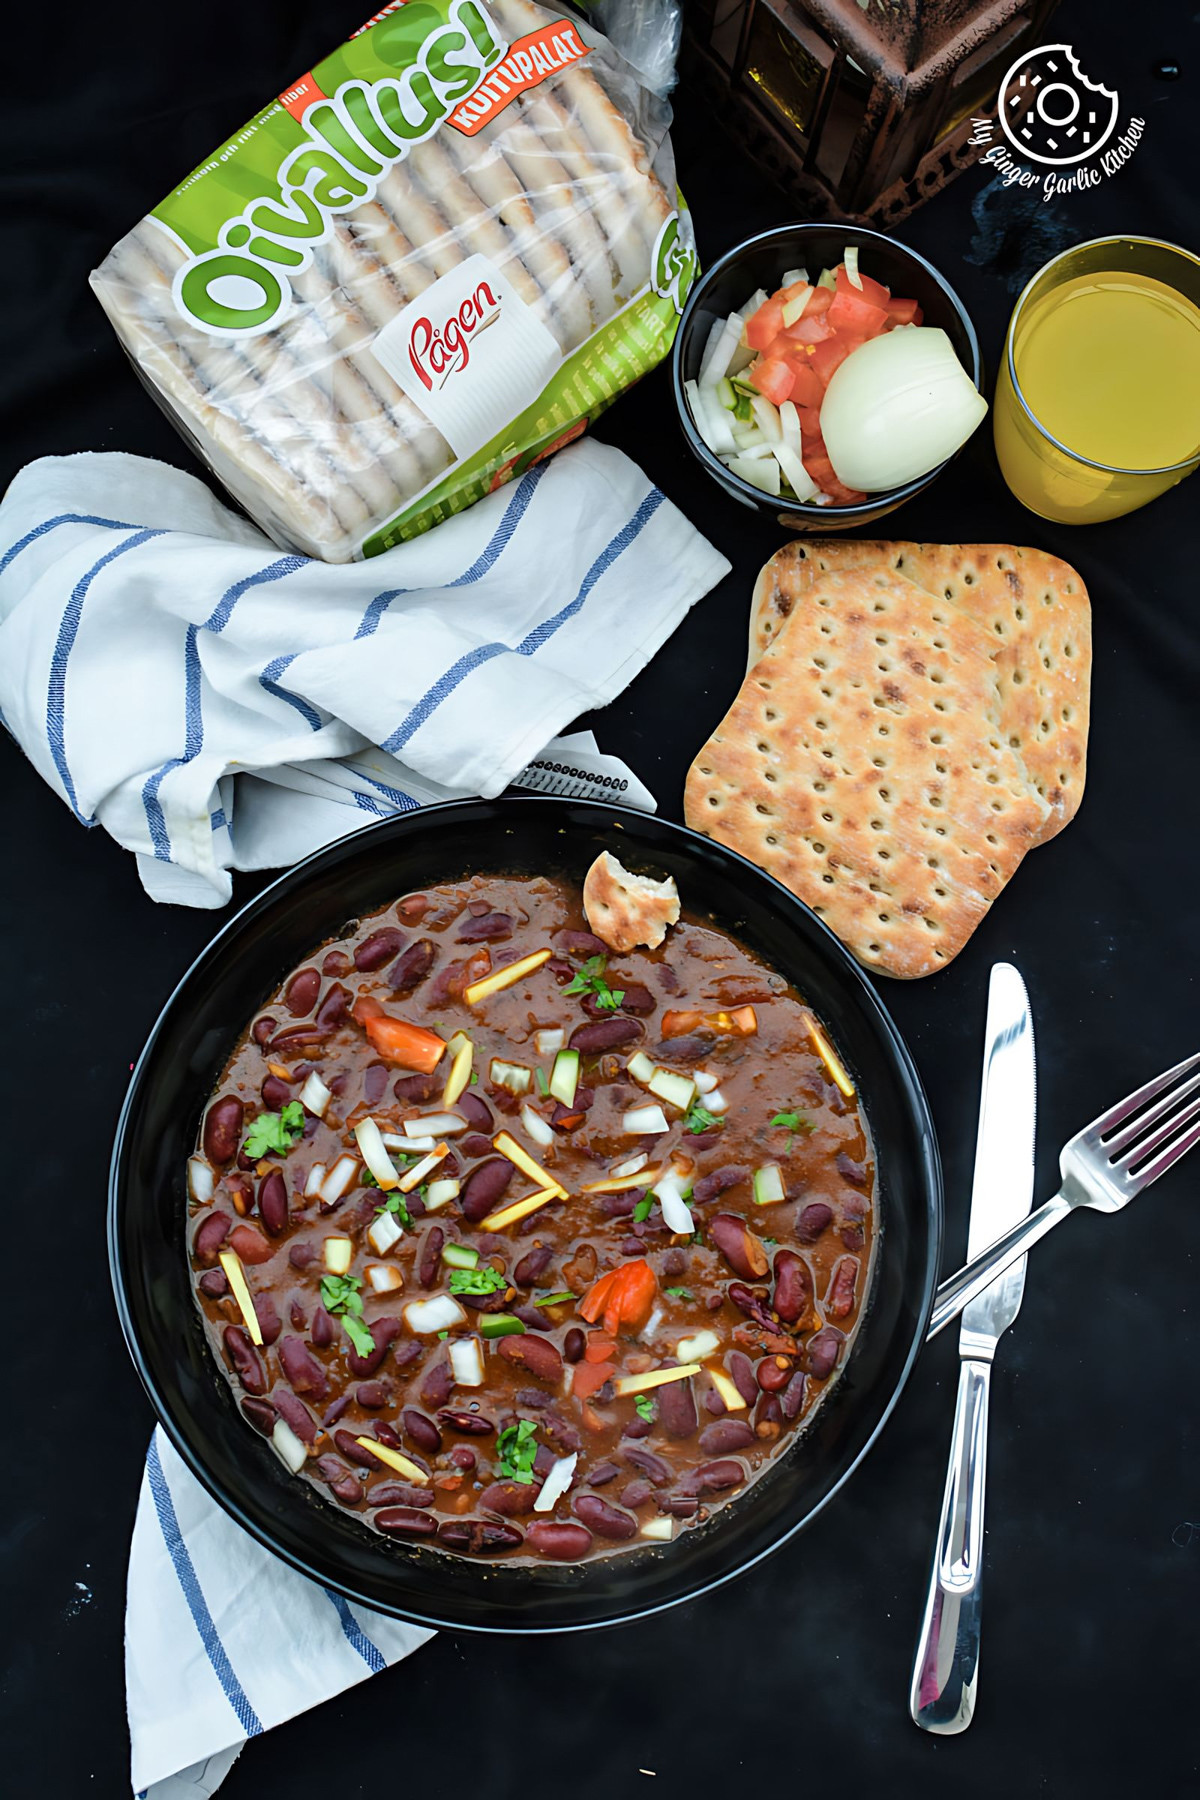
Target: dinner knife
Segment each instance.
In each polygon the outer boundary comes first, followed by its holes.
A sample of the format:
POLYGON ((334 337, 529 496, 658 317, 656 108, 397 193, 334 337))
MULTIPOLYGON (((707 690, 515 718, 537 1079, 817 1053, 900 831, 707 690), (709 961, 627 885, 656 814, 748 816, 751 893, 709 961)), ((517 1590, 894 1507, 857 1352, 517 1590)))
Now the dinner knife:
MULTIPOLYGON (((964 1731, 972 1719, 977 1689, 981 1617, 981 1585, 990 1367, 1000 1335, 1014 1321, 1022 1300, 1026 1258, 1020 1257, 965 1308, 960 1325, 960 1379, 942 1512, 910 1692, 910 1715, 918 1726, 933 1733, 951 1734, 964 1731)), ((968 1236, 968 1260, 1029 1212, 1033 1196, 1036 1107, 1036 1072, 1032 1014, 1023 980, 1014 966, 998 962, 991 971, 985 1038, 984 1067, 968 1236)))

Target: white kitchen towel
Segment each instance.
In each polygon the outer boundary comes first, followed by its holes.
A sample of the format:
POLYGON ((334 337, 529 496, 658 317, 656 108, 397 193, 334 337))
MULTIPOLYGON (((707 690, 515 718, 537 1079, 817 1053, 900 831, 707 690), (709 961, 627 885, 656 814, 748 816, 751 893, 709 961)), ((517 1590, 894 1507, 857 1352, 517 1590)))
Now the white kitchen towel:
POLYGON ((230 868, 267 867, 275 854, 272 806, 289 808, 288 842, 297 841, 298 796, 316 788, 311 849, 367 820, 442 796, 499 794, 578 714, 611 701, 646 664, 693 605, 730 567, 631 460, 612 447, 584 440, 425 535, 367 562, 335 566, 280 552, 256 528, 221 504, 197 478, 149 460, 113 453, 41 459, 19 473, 0 504, 0 716, 36 767, 85 826, 100 824, 134 854, 152 898, 214 908, 231 897, 230 868), (259 786, 243 820, 238 788, 251 774, 259 786), (345 815, 330 831, 330 801, 345 815))
POLYGON ((149 1800, 205 1800, 225 1776, 246 1741, 408 1656, 434 1634, 359 1606, 297 1573, 260 1546, 220 1509, 188 1470, 160 1429, 156 1429, 147 1455, 132 1542, 127 1593, 125 1655, 133 1791, 149 1800))

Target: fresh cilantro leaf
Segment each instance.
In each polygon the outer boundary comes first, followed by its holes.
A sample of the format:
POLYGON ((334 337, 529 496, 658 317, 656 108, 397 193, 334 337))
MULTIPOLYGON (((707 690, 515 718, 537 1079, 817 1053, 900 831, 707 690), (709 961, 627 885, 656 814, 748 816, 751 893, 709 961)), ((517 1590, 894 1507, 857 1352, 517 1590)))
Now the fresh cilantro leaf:
POLYGON ((632 1216, 634 1223, 642 1223, 649 1218, 653 1207, 653 1201, 651 1196, 648 1194, 636 1203, 632 1216))
POLYGON ((665 1288, 665 1293, 670 1296, 687 1301, 694 1301, 694 1296, 690 1290, 685 1287, 679 1286, 665 1288))
POLYGON ((536 1440, 537 1425, 531 1420, 520 1420, 514 1425, 505 1428, 497 1438, 498 1473, 525 1485, 532 1485, 533 1467, 538 1447, 536 1440))
POLYGON ((611 990, 604 981, 597 978, 594 984, 598 1004, 602 1009, 614 1010, 619 1007, 624 998, 624 990, 611 990))
POLYGON ((769 1124, 773 1127, 787 1130, 789 1134, 787 1145, 789 1152, 795 1135, 800 1132, 811 1133, 814 1128, 813 1123, 806 1114, 795 1110, 780 1111, 770 1119, 769 1124))
POLYGON ((649 1395, 644 1394, 636 1396, 635 1407, 639 1415, 644 1421, 652 1423, 657 1415, 657 1402, 649 1395))
POLYGON ((612 990, 603 978, 603 972, 607 959, 604 955, 595 955, 585 960, 571 980, 561 991, 565 996, 593 992, 600 1008, 606 1010, 615 1010, 621 1003, 624 997, 624 990, 612 990))
POLYGON ((702 1246, 704 1243, 704 1234, 702 1229, 698 1229, 692 1235, 691 1242, 693 1246, 702 1246))
POLYGON ((764 1244, 772 1246, 776 1245, 779 1242, 777 1238, 763 1236, 760 1241, 764 1244))
POLYGON ((455 1269, 450 1272, 449 1287, 451 1293, 484 1296, 508 1287, 507 1277, 488 1266, 471 1269, 455 1269))
POLYGON ((575 1295, 569 1291, 562 1290, 550 1293, 535 1300, 534 1305, 540 1307, 546 1307, 567 1302, 574 1299, 575 1295))
POLYGON ((443 1341, 448 1338, 449 1334, 448 1330, 442 1330, 437 1333, 438 1340, 443 1341))
POLYGON ((338 1275, 324 1275, 320 1285, 322 1302, 328 1312, 362 1316, 363 1305, 360 1293, 361 1282, 357 1277, 338 1275))
POLYGON ((535 1075, 538 1091, 543 1097, 549 1094, 549 1081, 543 1068, 539 1067, 535 1070, 535 1075))
POLYGON ((715 1115, 710 1112, 698 1101, 694 1101, 682 1122, 688 1131, 697 1134, 723 1125, 723 1116, 715 1115))
POLYGON ((370 1330, 363 1322, 352 1316, 343 1316, 343 1325, 356 1353, 361 1357, 371 1356, 377 1348, 370 1330))
POLYGON ((479 1078, 478 1072, 473 1069, 470 1075, 469 1086, 474 1086, 478 1084, 479 1078))
MULTIPOLYGON (((378 1180, 370 1170, 364 1167, 360 1176, 360 1185, 364 1187, 379 1187, 378 1180)), ((377 1211, 385 1210, 382 1208, 376 1208, 377 1211)))
POLYGON ((413 1222, 406 1203, 404 1197, 396 1192, 387 1196, 382 1204, 375 1209, 377 1214, 389 1213, 395 1215, 401 1225, 407 1229, 411 1229, 413 1222))
POLYGON ((302 1134, 304 1126, 304 1109, 298 1101, 289 1101, 280 1113, 264 1112, 251 1123, 244 1144, 245 1153, 255 1162, 269 1153, 286 1154, 296 1139, 302 1134))

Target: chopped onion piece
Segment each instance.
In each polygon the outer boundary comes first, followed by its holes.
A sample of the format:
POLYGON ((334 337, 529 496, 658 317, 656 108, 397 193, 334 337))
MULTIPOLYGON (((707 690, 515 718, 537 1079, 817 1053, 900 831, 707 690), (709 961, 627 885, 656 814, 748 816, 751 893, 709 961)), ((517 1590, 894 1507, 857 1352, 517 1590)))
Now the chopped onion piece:
POLYGON ((755 1170, 753 1178, 753 1185, 755 1204, 762 1205, 780 1203, 786 1199, 786 1192, 781 1170, 774 1164, 766 1164, 755 1170))
POLYGON ((456 1384, 463 1387, 477 1387, 484 1384, 484 1364, 478 1340, 472 1337, 452 1341, 449 1346, 449 1357, 456 1384))
POLYGON ((685 394, 693 421, 700 436, 708 449, 715 455, 721 455, 721 450, 708 419, 707 409, 704 405, 696 382, 688 380, 684 382, 685 394))
POLYGON ((738 312, 743 322, 747 322, 760 307, 770 298, 764 289, 759 288, 750 298, 738 312))
POLYGON ((437 1294, 429 1299, 410 1302, 403 1309, 403 1316, 409 1330, 418 1335, 431 1335, 443 1330, 452 1330, 466 1322, 467 1314, 454 1297, 448 1294, 437 1294))
POLYGON ((802 447, 802 437, 797 408, 791 400, 786 400, 780 405, 779 412, 783 443, 799 457, 802 447))
POLYGON ((660 1105, 645 1105, 629 1109, 624 1115, 622 1123, 622 1132, 627 1135, 648 1135, 664 1133, 668 1130, 668 1122, 660 1105))
MULTIPOLYGON (((782 307, 782 322, 785 331, 795 324, 803 314, 812 298, 815 289, 806 283, 803 291, 784 303, 782 307)), ((791 286, 790 282, 784 286, 791 286)))
POLYGON ((533 1074, 528 1067, 493 1058, 490 1064, 489 1075, 493 1084, 506 1089, 516 1095, 526 1092, 530 1086, 533 1074))
POLYGON ((773 453, 768 459, 748 455, 725 458, 726 464, 732 472, 756 488, 774 498, 780 495, 780 467, 776 457, 773 453))
POLYGON ((720 1337, 710 1330, 702 1330, 694 1335, 677 1340, 675 1347, 675 1356, 682 1361, 699 1361, 719 1350, 721 1343, 720 1337))
POLYGON ((610 1173, 614 1178, 618 1178, 635 1175, 646 1166, 649 1159, 647 1153, 643 1152, 636 1155, 613 1168, 610 1173))
POLYGON ((785 442, 772 447, 772 452, 783 476, 788 482, 797 500, 803 502, 811 499, 818 491, 816 483, 809 474, 799 454, 785 442))
POLYGON ((307 1449, 303 1442, 283 1419, 277 1418, 272 1431, 271 1440, 272 1446, 291 1473, 297 1474, 307 1461, 307 1449))
POLYGON ((368 1116, 360 1121, 354 1128, 354 1134, 364 1161, 383 1191, 394 1189, 398 1184, 397 1172, 385 1145, 378 1125, 374 1119, 368 1116))
POLYGON ((326 1166, 321 1163, 315 1163, 310 1171, 304 1189, 304 1197, 314 1197, 319 1194, 326 1174, 326 1166))
POLYGON ((553 1056, 564 1047, 565 1039, 565 1030, 560 1027, 538 1029, 534 1035, 535 1048, 540 1056, 553 1056))
POLYGON ((848 280, 858 291, 863 291, 863 285, 859 270, 859 253, 857 245, 849 245, 844 248, 843 262, 848 280))
POLYGON ((659 1182, 653 1190, 660 1203, 663 1219, 671 1232, 691 1235, 695 1228, 692 1214, 683 1197, 679 1178, 669 1174, 659 1182))
POLYGON ((393 1147, 401 1149, 405 1154, 426 1154, 430 1152, 437 1146, 438 1140, 432 1136, 412 1137, 405 1135, 399 1139, 398 1143, 393 1147))
POLYGON ((645 1052, 639 1051, 629 1058, 626 1065, 626 1070, 636 1081, 645 1086, 649 1084, 656 1072, 656 1065, 645 1052))
POLYGON ((638 1335, 643 1342, 652 1342, 664 1318, 664 1310, 661 1304, 655 1304, 645 1326, 638 1335))
POLYGON ((310 1113, 319 1118, 323 1117, 332 1095, 317 1070, 312 1069, 299 1092, 298 1098, 303 1107, 310 1113))
POLYGON ((574 1105, 578 1084, 580 1061, 579 1052, 563 1048, 556 1055, 548 1086, 550 1095, 569 1108, 574 1105))
MULTIPOLYGON (((359 1164, 357 1158, 350 1155, 343 1155, 329 1168, 322 1181, 320 1195, 322 1203, 328 1206, 339 1200, 358 1179, 359 1164)), ((395 1169, 391 1168, 392 1185, 395 1185, 395 1169)))
POLYGON ((403 1128, 406 1137, 417 1139, 428 1137, 437 1138, 461 1134, 468 1129, 468 1121, 456 1112, 441 1112, 405 1120, 403 1128))
POLYGON ((615 1382, 614 1390, 617 1397, 622 1397, 688 1378, 700 1372, 701 1365, 697 1363, 686 1363, 676 1367, 662 1368, 641 1374, 622 1377, 615 1382))
POLYGON ((780 285, 785 288, 802 282, 807 284, 809 280, 807 269, 803 268, 789 271, 784 274, 780 285))
POLYGON ((527 1101, 522 1107, 520 1115, 522 1125, 534 1142, 543 1147, 553 1144, 555 1140, 555 1132, 527 1101))
POLYGON ((649 1091, 676 1108, 681 1112, 687 1112, 695 1096, 695 1085, 691 1078, 659 1067, 649 1082, 649 1091))
POLYGON ((343 1275, 348 1272, 353 1256, 353 1241, 348 1237, 339 1235, 327 1237, 324 1241, 324 1260, 327 1271, 333 1274, 343 1275))
POLYGON ((674 1537, 675 1523, 671 1517, 664 1515, 653 1518, 641 1526, 639 1535, 644 1538, 655 1540, 669 1541, 674 1537))
POLYGON ((740 315, 732 315, 724 321, 720 331, 714 330, 709 339, 699 374, 698 383, 701 390, 714 388, 718 382, 726 377, 731 361, 741 342, 742 322, 740 315))
POLYGON ((428 1177, 447 1153, 445 1144, 437 1144, 422 1160, 404 1173, 398 1184, 400 1191, 404 1193, 410 1192, 428 1177))
POLYGON ((727 1411, 746 1410, 747 1403, 732 1379, 721 1367, 709 1366, 707 1370, 714 1388, 724 1403, 727 1411))
POLYGON ((534 1502, 534 1512, 545 1513, 551 1511, 557 1500, 568 1490, 578 1462, 578 1452, 556 1459, 549 1472, 534 1502))
POLYGON ((449 1041, 447 1048, 450 1059, 449 1071, 443 1092, 443 1105, 450 1106, 456 1102, 469 1085, 474 1051, 472 1040, 464 1032, 456 1031, 449 1041))
POLYGON ((763 396, 757 394, 750 403, 755 419, 767 439, 773 444, 782 441, 782 430, 778 411, 772 403, 763 396))
POLYGON ((190 1158, 187 1165, 187 1184, 190 1197, 198 1204, 206 1204, 212 1199, 215 1188, 215 1178, 213 1170, 204 1158, 198 1155, 190 1158))
POLYGON ((724 1113, 728 1110, 729 1103, 727 1098, 719 1088, 712 1088, 706 1096, 703 1103, 707 1111, 718 1116, 724 1113))
POLYGON ((391 1263, 367 1264, 365 1271, 367 1283, 374 1292, 382 1293, 395 1291, 403 1287, 403 1277, 401 1271, 391 1263))
POLYGON ((426 1212, 437 1210, 458 1196, 460 1189, 460 1181, 456 1178, 444 1178, 429 1184, 424 1197, 424 1204, 426 1212))
POLYGON ((719 1083, 719 1077, 706 1070, 698 1068, 693 1072, 693 1079, 699 1094, 704 1095, 716 1089, 719 1083))
POLYGON ((847 356, 830 380, 820 411, 821 429, 830 463, 842 484, 871 494, 892 489, 931 472, 964 444, 987 414, 987 404, 958 358, 947 334, 939 328, 923 326, 870 338, 847 356))
POLYGON ((403 1230, 393 1213, 385 1211, 377 1215, 367 1232, 368 1241, 375 1252, 381 1256, 386 1255, 403 1236, 403 1230))
POLYGON ((697 395, 697 403, 704 415, 710 436, 715 440, 718 454, 724 455, 732 454, 735 448, 732 425, 732 416, 720 403, 712 389, 699 389, 697 395))

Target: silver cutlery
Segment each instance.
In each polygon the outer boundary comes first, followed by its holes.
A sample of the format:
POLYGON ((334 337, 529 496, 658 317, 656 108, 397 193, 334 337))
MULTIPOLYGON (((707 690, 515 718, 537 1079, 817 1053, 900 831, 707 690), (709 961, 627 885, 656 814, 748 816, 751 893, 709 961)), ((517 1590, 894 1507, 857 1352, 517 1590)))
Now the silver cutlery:
POLYGON ((1118 1212, 1200 1141, 1200 1053, 1196 1053, 1141 1087, 1092 1122, 1068 1142, 1060 1154, 1061 1188, 1054 1197, 1016 1223, 937 1290, 927 1336, 932 1339, 999 1275, 1078 1207, 1085 1206, 1107 1213, 1118 1212))
MULTIPOLYGON (((960 1377, 945 1490, 910 1692, 910 1714, 917 1726, 940 1735, 960 1732, 970 1724, 977 1690, 981 1623, 983 1534, 991 1363, 1001 1334, 1014 1321, 1022 1300, 1026 1261, 1022 1255, 964 1307, 960 1331, 960 1377)), ((1027 1217, 1033 1198, 1036 1103, 1036 1074, 1032 1017, 1023 981, 1015 967, 1000 962, 991 970, 985 1036, 984 1066, 968 1235, 968 1256, 977 1255, 1001 1229, 1027 1217)))

